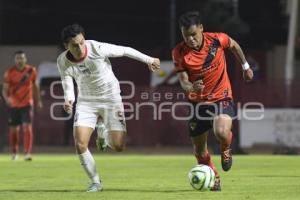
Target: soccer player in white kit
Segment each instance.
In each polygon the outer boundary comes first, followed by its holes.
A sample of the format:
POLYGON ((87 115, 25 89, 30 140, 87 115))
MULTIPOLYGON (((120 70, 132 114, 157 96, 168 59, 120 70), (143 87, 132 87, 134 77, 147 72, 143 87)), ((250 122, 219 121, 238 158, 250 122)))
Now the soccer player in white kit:
POLYGON ((87 190, 89 192, 102 191, 102 184, 96 169, 95 161, 92 155, 88 149, 88 144, 92 133, 97 123, 98 118, 101 117, 107 131, 104 135, 105 142, 113 149, 118 152, 122 151, 125 145, 126 129, 124 114, 124 110, 120 93, 119 83, 114 74, 109 59, 111 57, 119 57, 126 56, 139 61, 146 63, 151 71, 159 69, 160 63, 160 59, 150 57, 132 48, 89 40, 85 40, 84 28, 77 24, 73 24, 65 27, 62 31, 61 35, 66 51, 60 54, 57 60, 58 67, 61 77, 65 99, 64 108, 68 113, 72 113, 73 103, 75 101, 74 88, 72 78, 74 78, 78 86, 78 93, 76 109, 74 120, 74 134, 75 146, 81 163, 86 173, 91 180, 91 184, 87 190))

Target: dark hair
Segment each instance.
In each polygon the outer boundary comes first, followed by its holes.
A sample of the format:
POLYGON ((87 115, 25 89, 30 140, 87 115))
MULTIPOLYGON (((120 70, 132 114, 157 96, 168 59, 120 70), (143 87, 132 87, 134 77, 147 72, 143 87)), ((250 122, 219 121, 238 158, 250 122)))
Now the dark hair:
POLYGON ((194 25, 198 25, 202 24, 202 22, 201 17, 199 12, 195 11, 190 11, 188 12, 187 12, 181 15, 178 21, 180 28, 182 27, 189 28, 189 27, 194 25))
POLYGON ((61 38, 63 43, 68 43, 70 39, 76 36, 81 33, 81 34, 85 35, 85 33, 83 27, 78 24, 73 24, 71 25, 65 26, 62 31, 61 34, 61 38))
POLYGON ((14 56, 17 55, 21 54, 25 54, 25 52, 21 50, 18 50, 14 52, 14 56))

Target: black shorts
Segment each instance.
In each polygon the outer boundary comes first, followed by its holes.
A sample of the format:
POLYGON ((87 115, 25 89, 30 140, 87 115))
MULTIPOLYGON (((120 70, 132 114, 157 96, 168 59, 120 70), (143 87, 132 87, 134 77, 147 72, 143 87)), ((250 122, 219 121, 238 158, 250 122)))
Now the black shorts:
POLYGON ((20 125, 24 123, 31 123, 32 119, 32 106, 30 105, 27 106, 18 108, 10 108, 9 111, 9 118, 8 122, 9 126, 16 126, 20 125))
POLYGON ((195 137, 200 135, 213 128, 213 118, 217 115, 222 114, 226 114, 230 116, 231 117, 235 117, 235 111, 234 104, 232 100, 222 100, 217 102, 208 104, 201 103, 195 102, 191 102, 193 106, 192 105, 193 109, 190 110, 190 114, 193 116, 189 121, 189 131, 190 137, 195 137))

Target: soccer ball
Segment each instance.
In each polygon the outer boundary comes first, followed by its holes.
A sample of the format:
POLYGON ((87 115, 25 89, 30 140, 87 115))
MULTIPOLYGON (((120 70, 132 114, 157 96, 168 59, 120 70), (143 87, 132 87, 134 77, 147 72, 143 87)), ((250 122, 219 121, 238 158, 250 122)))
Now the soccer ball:
POLYGON ((192 187, 197 190, 204 191, 208 190, 209 189, 214 186, 215 178, 215 174, 214 172, 209 166, 200 164, 201 165, 197 165, 190 170, 188 174, 189 181, 192 187))

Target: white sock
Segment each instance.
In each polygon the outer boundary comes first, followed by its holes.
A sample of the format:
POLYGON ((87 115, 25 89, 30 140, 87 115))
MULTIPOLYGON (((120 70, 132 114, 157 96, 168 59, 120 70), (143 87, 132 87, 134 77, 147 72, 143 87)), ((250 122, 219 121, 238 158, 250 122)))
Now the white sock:
POLYGON ((95 161, 92 155, 88 149, 87 150, 87 151, 79 155, 80 162, 86 172, 86 173, 93 183, 100 183, 99 175, 97 174, 96 165, 95 161))

